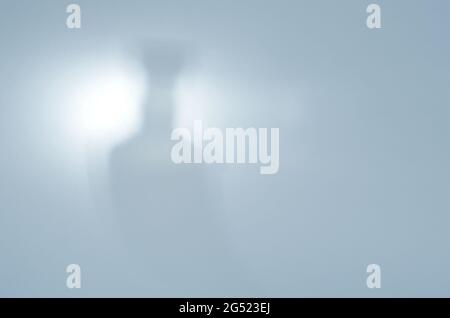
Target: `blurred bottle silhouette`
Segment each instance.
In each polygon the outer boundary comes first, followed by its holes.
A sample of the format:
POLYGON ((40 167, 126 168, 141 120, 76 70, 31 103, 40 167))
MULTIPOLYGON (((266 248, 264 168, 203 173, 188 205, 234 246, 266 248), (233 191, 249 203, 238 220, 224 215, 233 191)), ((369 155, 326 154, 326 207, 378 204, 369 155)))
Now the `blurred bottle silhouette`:
POLYGON ((187 62, 187 55, 184 48, 175 43, 160 41, 153 41, 143 49, 143 62, 150 79, 150 91, 142 113, 142 126, 136 135, 113 149, 110 160, 111 184, 112 200, 120 222, 123 238, 133 260, 129 264, 140 264, 129 270, 139 270, 139 265, 143 273, 139 275, 146 296, 213 296, 238 295, 232 292, 242 290, 242 278, 227 246, 227 242, 219 217, 220 204, 215 198, 220 187, 215 183, 208 184, 208 174, 202 165, 177 165, 171 162, 170 154, 173 143, 170 139, 174 114, 174 90, 180 73, 187 62))

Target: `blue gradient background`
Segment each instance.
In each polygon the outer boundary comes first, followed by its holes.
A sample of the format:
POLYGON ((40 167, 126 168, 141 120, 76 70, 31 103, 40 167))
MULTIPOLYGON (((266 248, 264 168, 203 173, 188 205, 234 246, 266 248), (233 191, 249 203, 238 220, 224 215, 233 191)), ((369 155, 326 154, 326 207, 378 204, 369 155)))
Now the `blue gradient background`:
MULTIPOLYGON (((0 296, 87 297, 96 296, 166 296, 371 297, 450 296, 449 210, 450 168, 450 89, 449 0, 350 1, 202 1, 76 1, 82 9, 82 29, 70 30, 65 27, 67 1, 0 1, 0 296), (216 217, 229 253, 214 266, 223 271, 237 267, 228 277, 217 274, 214 283, 198 286, 171 276, 169 270, 161 275, 152 271, 154 242, 164 251, 166 240, 159 241, 150 233, 138 242, 122 233, 115 207, 101 202, 102 183, 107 183, 99 170, 105 170, 105 162, 93 155, 86 136, 78 138, 71 124, 78 111, 71 96, 90 69, 105 60, 131 61, 135 45, 155 38, 188 44, 196 56, 181 74, 186 85, 195 77, 197 97, 204 109, 195 115, 215 127, 280 127, 280 172, 273 176, 260 176, 257 166, 208 166, 206 171, 213 194, 199 212, 216 217), (382 30, 369 30, 366 26, 366 6, 374 1, 382 7, 382 30), (74 263, 82 265, 82 289, 67 290, 65 266, 74 263), (382 270, 382 289, 371 290, 366 287, 366 265, 378 263, 382 270)), ((150 208, 141 200, 143 226, 166 209, 165 204, 150 208)), ((181 257, 167 268, 188 272, 196 268, 196 263, 181 257)), ((121 137, 114 141, 101 141, 102 156, 107 156, 121 137)), ((199 247, 207 255, 216 249, 215 241, 204 240, 199 247)), ((199 195, 195 186, 185 188, 186 197, 199 195)), ((176 180, 162 177, 157 181, 168 188, 176 180)), ((149 150, 166 156, 170 165, 170 154, 155 148, 149 150)), ((160 188, 147 197, 166 195, 160 188)), ((196 211, 187 208, 178 212, 188 216, 196 211)))

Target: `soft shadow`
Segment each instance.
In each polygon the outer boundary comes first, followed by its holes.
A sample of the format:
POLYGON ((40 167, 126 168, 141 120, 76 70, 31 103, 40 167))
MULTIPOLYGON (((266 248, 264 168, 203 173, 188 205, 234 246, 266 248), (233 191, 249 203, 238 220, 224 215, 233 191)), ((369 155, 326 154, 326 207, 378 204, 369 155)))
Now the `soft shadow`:
POLYGON ((244 291, 245 280, 241 271, 227 245, 227 239, 220 220, 220 203, 217 198, 220 191, 219 180, 213 178, 203 165, 177 165, 171 162, 170 154, 173 143, 170 139, 175 107, 174 92, 178 77, 190 60, 186 48, 177 43, 161 41, 151 41, 142 51, 142 60, 150 79, 149 93, 142 112, 142 125, 138 133, 112 150, 110 161, 110 179, 113 204, 119 219, 123 238, 131 258, 130 262, 133 271, 139 271, 139 285, 148 296, 223 296, 238 295, 244 291))

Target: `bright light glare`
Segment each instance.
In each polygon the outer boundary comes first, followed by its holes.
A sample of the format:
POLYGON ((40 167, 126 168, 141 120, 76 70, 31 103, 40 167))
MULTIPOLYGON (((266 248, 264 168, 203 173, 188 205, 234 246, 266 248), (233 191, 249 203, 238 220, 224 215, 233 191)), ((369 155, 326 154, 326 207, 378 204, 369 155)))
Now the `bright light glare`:
POLYGON ((128 67, 119 63, 108 63, 110 64, 96 67, 82 75, 77 86, 77 94, 74 102, 80 112, 78 117, 79 121, 78 126, 81 130, 81 134, 91 142, 114 143, 128 136, 136 129, 139 119, 141 105, 144 92, 144 85, 142 77, 139 73, 128 67))

